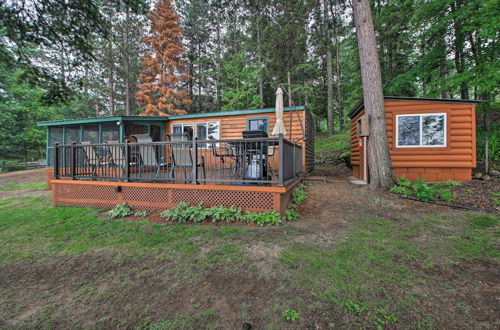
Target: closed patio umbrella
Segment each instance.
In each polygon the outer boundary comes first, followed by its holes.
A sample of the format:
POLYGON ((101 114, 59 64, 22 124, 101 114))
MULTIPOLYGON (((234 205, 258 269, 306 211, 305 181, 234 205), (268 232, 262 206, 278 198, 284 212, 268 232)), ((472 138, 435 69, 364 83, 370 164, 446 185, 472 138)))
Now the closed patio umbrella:
POLYGON ((276 103, 275 107, 276 117, 276 123, 272 133, 273 135, 277 136, 280 134, 286 135, 286 131, 283 119, 283 112, 284 114, 283 105, 283 92, 280 86, 277 90, 276 95, 276 103))

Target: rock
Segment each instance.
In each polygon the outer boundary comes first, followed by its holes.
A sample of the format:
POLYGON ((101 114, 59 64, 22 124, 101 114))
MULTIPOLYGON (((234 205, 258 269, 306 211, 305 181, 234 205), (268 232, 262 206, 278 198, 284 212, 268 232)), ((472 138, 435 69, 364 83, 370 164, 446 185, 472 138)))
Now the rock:
POLYGON ((499 177, 500 176, 500 172, 496 170, 490 170, 489 173, 490 175, 499 177))
POLYGON ((246 330, 250 330, 252 327, 250 323, 247 322, 243 324, 242 329, 246 330))
POLYGON ((486 181, 491 180, 491 179, 490 175, 486 174, 482 176, 481 179, 486 181))
POLYGON ((482 175, 482 173, 478 172, 476 173, 475 173, 473 177, 475 178, 473 179, 481 179, 482 175))

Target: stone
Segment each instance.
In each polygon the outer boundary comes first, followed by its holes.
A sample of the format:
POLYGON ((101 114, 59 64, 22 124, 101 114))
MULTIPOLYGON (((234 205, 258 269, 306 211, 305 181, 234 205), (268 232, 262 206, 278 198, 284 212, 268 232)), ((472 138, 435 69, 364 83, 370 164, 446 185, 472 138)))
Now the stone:
POLYGON ((481 179, 486 181, 491 180, 491 179, 490 175, 486 174, 482 176, 481 179))
POLYGON ((490 170, 489 173, 490 175, 499 177, 500 176, 500 172, 496 170, 490 170))

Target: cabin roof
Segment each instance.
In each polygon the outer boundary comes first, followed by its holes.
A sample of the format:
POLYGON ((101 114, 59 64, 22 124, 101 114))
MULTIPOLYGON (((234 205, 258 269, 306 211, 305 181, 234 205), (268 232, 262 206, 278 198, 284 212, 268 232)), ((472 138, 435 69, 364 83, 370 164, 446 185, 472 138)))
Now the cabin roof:
MULTIPOLYGON (((383 97, 385 101, 389 100, 394 101, 407 101, 424 102, 447 103, 452 103, 473 104, 478 104, 484 101, 476 100, 452 99, 425 98, 413 97, 386 96, 383 97)), ((349 111, 348 115, 351 119, 359 113, 364 107, 364 100, 362 99, 349 111)))
MULTIPOLYGON (((72 125, 94 123, 120 121, 125 121, 166 122, 171 120, 197 118, 218 117, 233 116, 251 114, 258 114, 275 112, 275 108, 264 108, 260 109, 254 109, 238 110, 217 112, 199 113, 169 116, 121 116, 101 117, 97 117, 84 119, 66 120, 50 121, 38 122, 36 126, 49 126, 72 125)), ((290 111, 294 110, 301 111, 306 109, 305 106, 297 106, 293 107, 285 107, 283 111, 290 111)))

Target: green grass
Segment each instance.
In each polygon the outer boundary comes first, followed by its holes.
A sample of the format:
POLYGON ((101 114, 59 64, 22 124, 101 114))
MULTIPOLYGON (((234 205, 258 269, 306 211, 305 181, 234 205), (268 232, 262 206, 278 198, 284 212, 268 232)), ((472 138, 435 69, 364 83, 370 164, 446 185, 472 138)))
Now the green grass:
POLYGON ((46 189, 47 187, 47 183, 45 182, 37 182, 39 183, 22 184, 10 183, 3 185, 0 186, 0 191, 13 191, 27 189, 46 189))
POLYGON ((350 134, 346 131, 332 136, 320 137, 315 139, 315 152, 344 152, 350 150, 350 134))
POLYGON ((431 267, 438 265, 445 267, 466 260, 486 258, 500 263, 500 253, 494 244, 499 239, 499 231, 484 230, 499 224, 499 218, 493 215, 469 214, 463 223, 457 223, 456 219, 440 215, 402 223, 370 218, 358 221, 358 229, 352 232, 340 242, 328 248, 319 247, 313 244, 296 244, 285 250, 280 256, 280 263, 289 271, 293 270, 296 288, 309 290, 321 300, 339 310, 344 310, 360 319, 373 318, 375 325, 397 319, 395 314, 412 307, 416 303, 415 296, 409 293, 394 297, 389 294, 388 289, 397 287, 403 292, 411 292, 412 288, 427 280, 428 276, 414 270, 416 266, 431 267), (432 237, 432 241, 422 243, 422 237, 432 237), (388 311, 383 315, 376 314, 379 310, 388 311))
MULTIPOLYGON (((44 306, 30 319, 21 324, 27 327, 45 327, 66 325, 77 315, 70 314, 78 309, 65 309, 58 295, 64 288, 76 296, 70 305, 82 301, 95 313, 109 304, 119 306, 113 313, 114 325, 151 329, 218 327, 222 311, 218 306, 234 295, 238 304, 249 306, 245 310, 276 328, 284 328, 294 323, 301 329, 319 309, 336 318, 326 321, 339 327, 368 328, 391 326, 398 328, 436 327, 435 320, 419 306, 419 298, 436 305, 436 310, 450 308, 439 298, 450 291, 463 289, 464 281, 448 281, 439 276, 448 274, 454 265, 482 260, 494 263, 500 262, 498 246, 500 220, 498 216, 480 213, 449 213, 402 217, 397 221, 374 217, 350 220, 348 227, 328 244, 320 244, 308 235, 323 232, 324 228, 303 230, 288 226, 276 228, 243 228, 230 226, 171 225, 141 221, 126 221, 99 217, 100 210, 74 207, 51 207, 48 200, 41 198, 19 198, 0 201, 0 266, 13 272, 35 265, 56 275, 54 281, 27 270, 22 275, 23 283, 35 296, 19 296, 19 288, 4 290, 0 295, 0 318, 8 320, 26 309, 26 301, 41 300, 44 306), (75 260, 75 265, 86 264, 79 273, 58 273, 60 260, 75 260), (179 304, 176 314, 156 314, 150 310, 171 302, 179 304), (187 289, 196 299, 187 302, 189 309, 173 298, 187 289), (263 286, 267 296, 256 306, 250 305, 254 296, 261 296, 263 286)), ((97 320, 94 327, 103 327, 110 324, 97 320)))

